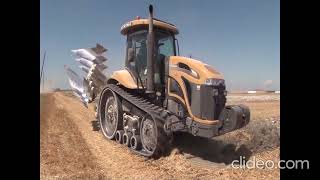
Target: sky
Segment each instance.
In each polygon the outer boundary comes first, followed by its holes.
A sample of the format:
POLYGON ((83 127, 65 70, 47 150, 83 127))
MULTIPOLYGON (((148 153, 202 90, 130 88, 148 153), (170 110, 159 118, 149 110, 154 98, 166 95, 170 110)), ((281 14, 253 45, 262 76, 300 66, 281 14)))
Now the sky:
POLYGON ((43 57, 44 51, 46 51, 46 61, 44 68, 45 84, 51 87, 64 89, 69 88, 66 74, 64 70, 64 65, 68 65, 79 73, 78 67, 71 52, 72 49, 87 48, 94 47, 98 42, 108 49, 106 56, 109 60, 105 63, 109 66, 106 73, 110 74, 114 71, 124 69, 125 47, 126 37, 120 34, 120 27, 137 16, 148 17, 148 6, 151 2, 154 7, 154 17, 172 23, 176 25, 180 33, 176 36, 179 42, 181 56, 190 56, 205 63, 209 64, 224 75, 228 90, 248 90, 255 89, 280 90, 280 0, 274 0, 168 0, 120 0, 116 1, 106 0, 40 0, 40 64, 43 57))

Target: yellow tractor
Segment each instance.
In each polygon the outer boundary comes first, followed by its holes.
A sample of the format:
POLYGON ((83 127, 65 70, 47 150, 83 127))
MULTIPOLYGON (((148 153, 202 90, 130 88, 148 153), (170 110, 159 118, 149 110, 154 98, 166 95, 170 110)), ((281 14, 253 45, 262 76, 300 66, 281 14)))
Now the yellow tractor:
POLYGON ((243 127, 250 122, 250 112, 247 106, 241 105, 225 105, 227 92, 223 76, 211 66, 200 61, 178 55, 179 49, 175 36, 179 33, 177 28, 172 24, 153 18, 153 6, 149 5, 149 19, 137 18, 121 26, 121 34, 127 36, 125 68, 119 71, 115 71, 109 78, 105 80, 103 88, 99 91, 97 105, 97 116, 102 134, 108 139, 112 139, 127 146, 135 152, 148 157, 155 157, 165 153, 175 132, 186 132, 198 137, 212 138, 243 127))

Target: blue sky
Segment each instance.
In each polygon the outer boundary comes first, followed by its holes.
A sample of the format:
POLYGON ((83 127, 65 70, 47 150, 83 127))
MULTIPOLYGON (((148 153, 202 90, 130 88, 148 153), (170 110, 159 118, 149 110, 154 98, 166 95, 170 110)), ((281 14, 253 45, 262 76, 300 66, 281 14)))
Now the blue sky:
POLYGON ((40 60, 45 49, 47 56, 45 67, 45 75, 46 83, 58 88, 69 88, 63 65, 68 65, 74 69, 78 69, 70 50, 74 49, 92 47, 98 42, 108 49, 107 56, 108 73, 122 69, 124 65, 125 49, 125 37, 120 34, 121 25, 137 16, 148 17, 148 5, 151 1, 154 6, 154 14, 156 18, 164 20, 174 24, 178 27, 180 33, 177 37, 179 41, 181 55, 187 56, 191 54, 193 58, 200 60, 211 65, 223 74, 226 80, 228 90, 243 90, 261 88, 280 90, 280 0, 203 0, 199 1, 193 0, 121 0, 117 1, 105 0, 40 0, 40 60))

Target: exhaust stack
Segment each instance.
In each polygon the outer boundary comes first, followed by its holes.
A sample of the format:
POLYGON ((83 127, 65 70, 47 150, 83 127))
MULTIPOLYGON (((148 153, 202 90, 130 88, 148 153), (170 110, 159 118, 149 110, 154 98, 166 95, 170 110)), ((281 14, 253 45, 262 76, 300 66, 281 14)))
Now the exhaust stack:
POLYGON ((154 93, 154 41, 153 22, 153 7, 151 4, 149 7, 149 27, 147 39, 147 86, 146 93, 154 93))

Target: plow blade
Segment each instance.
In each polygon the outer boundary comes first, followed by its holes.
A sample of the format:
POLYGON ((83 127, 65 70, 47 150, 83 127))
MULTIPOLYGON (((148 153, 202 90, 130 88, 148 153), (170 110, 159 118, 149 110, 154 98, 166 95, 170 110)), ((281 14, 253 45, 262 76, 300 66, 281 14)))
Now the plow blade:
POLYGON ((99 94, 103 86, 106 84, 107 78, 103 71, 109 67, 104 64, 108 59, 102 54, 108 50, 99 44, 97 44, 96 47, 91 48, 79 49, 72 50, 70 51, 76 55, 75 61, 79 62, 80 66, 78 67, 84 72, 84 76, 82 78, 69 68, 66 68, 67 73, 70 85, 75 94, 80 98, 81 102, 87 107, 87 104, 94 101, 95 97, 99 94))
POLYGON ((85 79, 81 79, 75 72, 68 67, 65 67, 66 72, 68 77, 69 83, 72 89, 72 90, 77 97, 79 97, 80 101, 87 107, 89 101, 89 97, 87 96, 88 92, 87 91, 88 87, 85 79))

